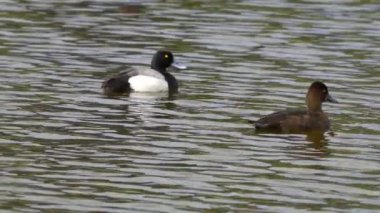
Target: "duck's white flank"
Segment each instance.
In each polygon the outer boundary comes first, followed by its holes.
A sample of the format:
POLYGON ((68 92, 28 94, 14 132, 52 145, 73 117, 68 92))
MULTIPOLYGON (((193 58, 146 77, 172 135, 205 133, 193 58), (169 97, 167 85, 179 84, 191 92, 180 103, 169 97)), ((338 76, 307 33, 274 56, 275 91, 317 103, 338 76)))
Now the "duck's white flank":
POLYGON ((168 84, 165 80, 164 78, 157 78, 152 76, 144 75, 138 75, 131 77, 128 81, 130 85, 130 86, 134 91, 141 92, 150 92, 167 91, 168 89, 168 84))

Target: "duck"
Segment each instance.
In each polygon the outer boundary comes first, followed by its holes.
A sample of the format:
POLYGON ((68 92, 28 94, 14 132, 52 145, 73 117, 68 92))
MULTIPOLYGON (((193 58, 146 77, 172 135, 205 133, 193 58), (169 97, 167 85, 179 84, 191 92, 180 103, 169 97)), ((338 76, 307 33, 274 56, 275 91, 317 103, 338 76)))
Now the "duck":
POLYGON ((123 94, 133 92, 158 92, 169 91, 170 93, 174 93, 178 91, 178 83, 175 77, 168 72, 167 68, 172 66, 178 69, 186 69, 185 65, 175 62, 172 52, 165 50, 159 50, 153 55, 150 67, 131 67, 124 71, 108 79, 103 82, 101 88, 103 89, 103 93, 110 96, 123 94))
POLYGON ((276 112, 265 116, 256 121, 249 121, 254 125, 257 132, 285 133, 295 133, 318 132, 324 132, 330 130, 330 122, 328 116, 322 109, 322 103, 327 102, 338 103, 338 101, 332 97, 329 93, 328 88, 323 82, 319 81, 314 81, 310 86, 307 93, 306 98, 306 103, 307 107, 303 109, 290 109, 276 112))

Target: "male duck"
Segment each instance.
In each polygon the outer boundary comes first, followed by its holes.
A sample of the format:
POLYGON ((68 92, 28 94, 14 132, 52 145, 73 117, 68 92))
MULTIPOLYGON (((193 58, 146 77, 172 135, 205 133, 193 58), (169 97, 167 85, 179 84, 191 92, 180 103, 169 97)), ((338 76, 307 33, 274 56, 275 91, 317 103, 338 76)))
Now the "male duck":
POLYGON ((330 129, 330 123, 327 114, 322 111, 322 102, 329 102, 338 103, 335 99, 330 96, 327 86, 323 83, 319 81, 314 81, 311 85, 308 90, 306 98, 307 109, 294 109, 281 111, 273 113, 262 118, 257 121, 252 122, 258 132, 265 132, 288 133, 301 133, 313 131, 317 131, 324 132, 330 129))
POLYGON ((133 91, 138 92, 153 92, 168 91, 172 93, 178 91, 178 84, 174 76, 171 75, 166 69, 171 66, 175 67, 179 69, 185 69, 186 66, 174 63, 174 59, 173 54, 169 51, 164 50, 160 50, 155 53, 152 59, 150 68, 140 68, 134 67, 130 68, 125 71, 118 74, 103 82, 102 87, 104 94, 109 95, 117 95, 125 93, 129 93, 133 91))

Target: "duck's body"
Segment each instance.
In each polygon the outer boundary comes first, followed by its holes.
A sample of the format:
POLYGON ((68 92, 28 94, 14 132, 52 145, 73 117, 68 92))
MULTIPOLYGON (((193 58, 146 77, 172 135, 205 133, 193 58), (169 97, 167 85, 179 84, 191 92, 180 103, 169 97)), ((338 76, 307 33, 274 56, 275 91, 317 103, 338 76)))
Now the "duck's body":
POLYGON ((330 129, 330 122, 328 118, 327 114, 322 111, 322 102, 326 101, 331 102, 338 102, 329 95, 327 87, 321 82, 316 81, 309 88, 307 95, 307 109, 297 109, 285 110, 273 113, 266 116, 262 118, 257 121, 253 122, 257 131, 271 132, 282 133, 299 133, 313 131, 319 131, 324 132, 330 129))
POLYGON ((177 91, 178 85, 176 79, 169 73, 162 74, 156 71, 149 68, 139 67, 132 67, 118 74, 103 82, 102 86, 104 93, 108 94, 113 93, 128 93, 132 91, 143 92, 153 92, 168 91, 170 86, 170 91, 177 91), (167 82, 170 81, 170 83, 167 82))
MULTIPOLYGON (((166 70, 168 66, 174 65, 174 57, 170 52, 166 51, 158 51, 154 56, 152 60, 150 68, 138 67, 133 67, 126 70, 118 74, 103 82, 102 86, 103 92, 107 95, 117 95, 125 93, 129 93, 133 91, 138 92, 155 92, 168 91, 172 93, 178 91, 178 84, 176 79, 166 70)), ((176 65, 176 67, 182 69, 186 67, 180 66, 176 65)))
POLYGON ((330 127, 330 122, 327 115, 322 111, 313 112, 306 109, 292 109, 290 110, 285 110, 270 114, 254 122, 256 130, 260 131, 264 130, 265 131, 277 132, 290 133, 304 132, 313 131, 327 131, 330 127))

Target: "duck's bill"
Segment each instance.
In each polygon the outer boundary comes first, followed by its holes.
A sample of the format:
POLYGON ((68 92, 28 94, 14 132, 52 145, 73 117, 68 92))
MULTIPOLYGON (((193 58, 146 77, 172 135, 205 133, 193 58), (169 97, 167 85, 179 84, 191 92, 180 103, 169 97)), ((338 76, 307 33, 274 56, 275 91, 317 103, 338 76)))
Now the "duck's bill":
POLYGON ((171 65, 174 67, 178 69, 185 69, 188 67, 186 65, 176 62, 175 62, 171 65))
POLYGON ((340 103, 338 101, 329 94, 328 94, 325 99, 326 102, 336 103, 340 103))

